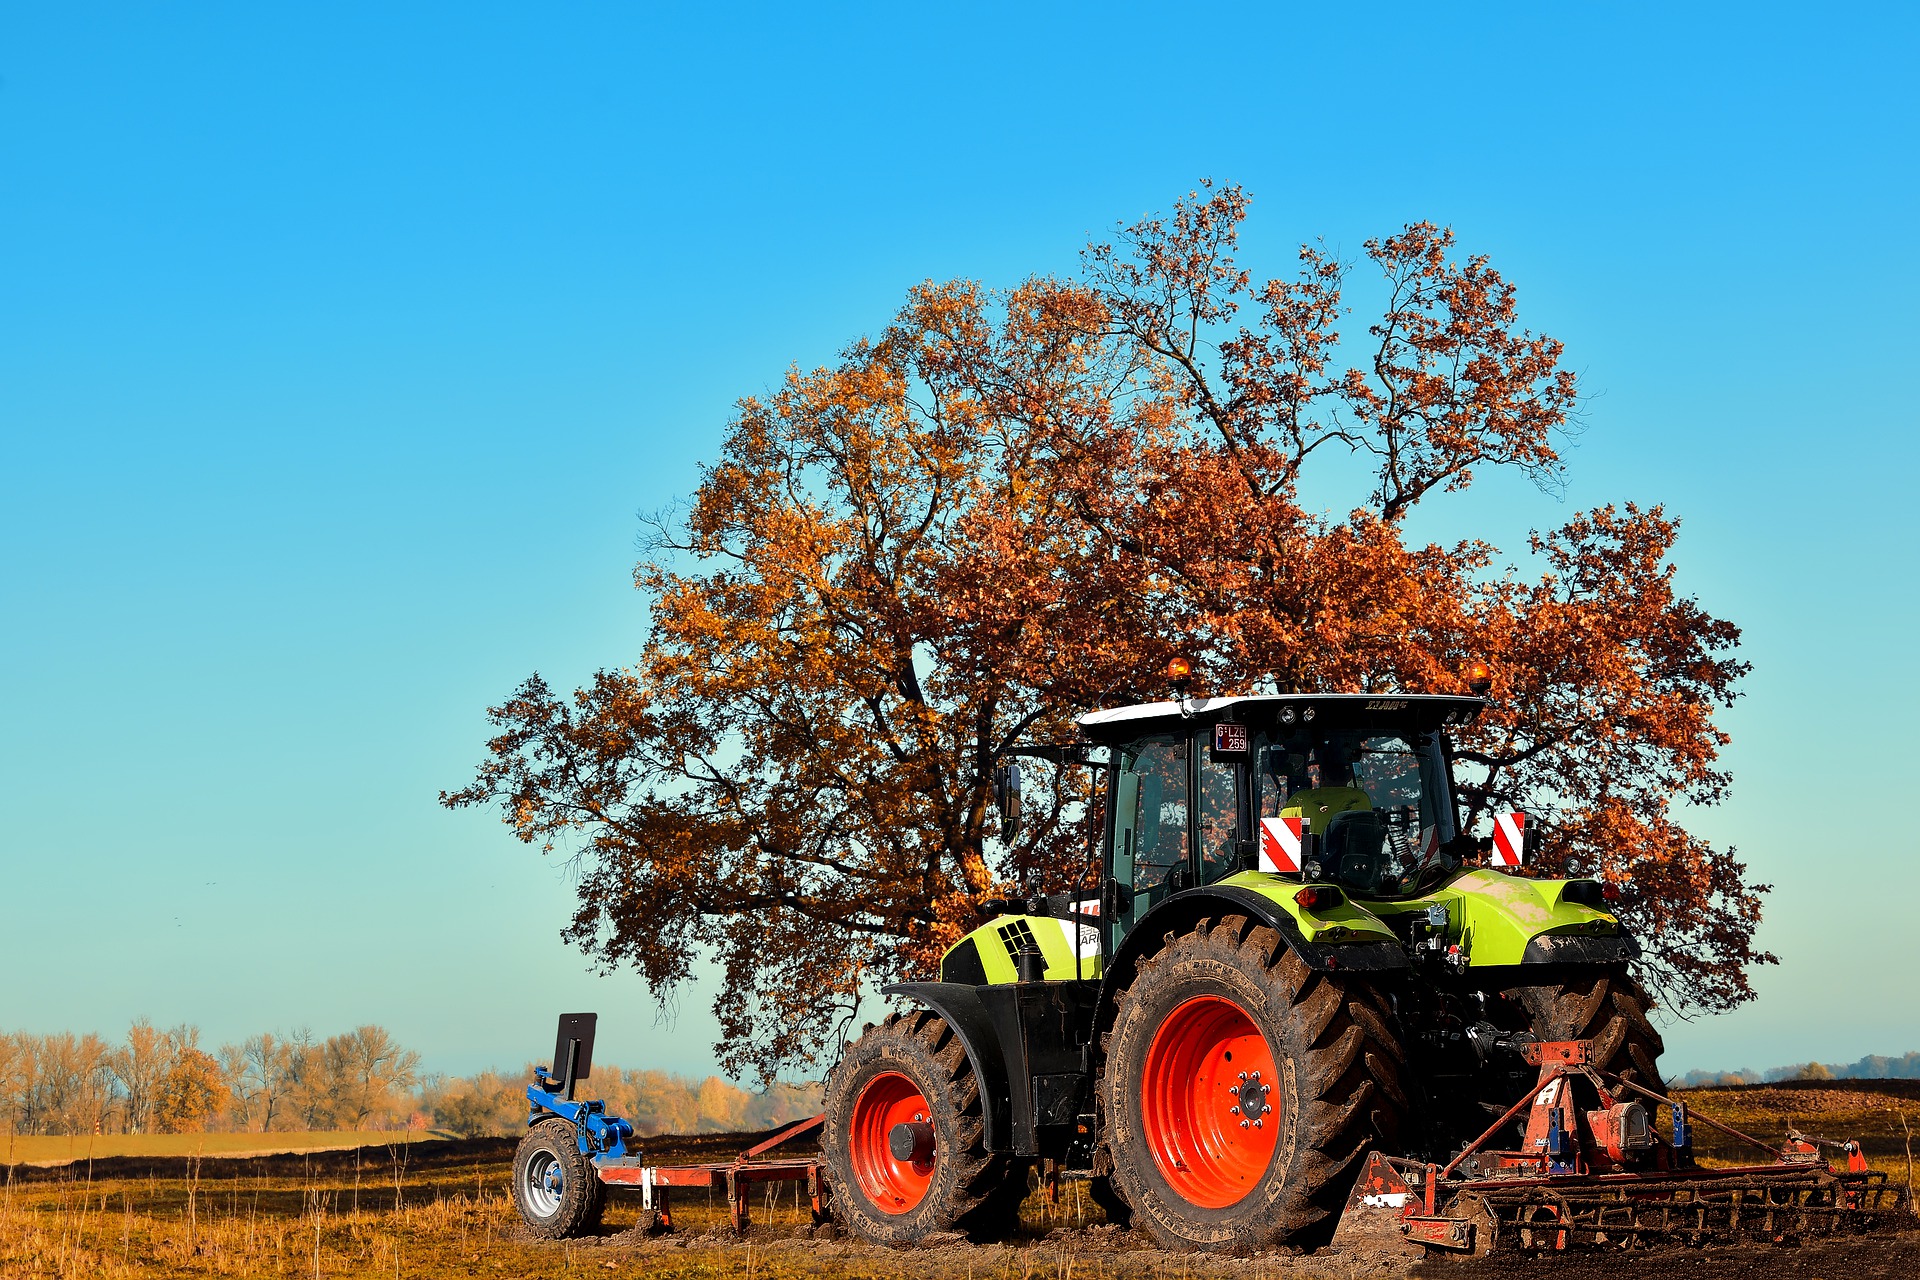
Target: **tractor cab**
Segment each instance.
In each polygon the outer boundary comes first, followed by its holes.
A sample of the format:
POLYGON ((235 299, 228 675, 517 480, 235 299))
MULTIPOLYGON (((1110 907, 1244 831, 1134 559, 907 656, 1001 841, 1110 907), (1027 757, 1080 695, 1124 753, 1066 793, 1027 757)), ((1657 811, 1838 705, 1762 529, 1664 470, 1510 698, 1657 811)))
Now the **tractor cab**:
POLYGON ((1154 907, 1174 894, 1250 872, 1276 872, 1309 882, 1333 884, 1357 898, 1388 899, 1415 894, 1435 884, 1459 864, 1448 850, 1460 831, 1452 785, 1446 729, 1470 722, 1486 705, 1480 698, 1420 695, 1323 694, 1181 699, 1094 712, 1078 721, 1084 738, 1107 749, 1105 860, 1107 890, 1102 905, 1113 946, 1154 907))

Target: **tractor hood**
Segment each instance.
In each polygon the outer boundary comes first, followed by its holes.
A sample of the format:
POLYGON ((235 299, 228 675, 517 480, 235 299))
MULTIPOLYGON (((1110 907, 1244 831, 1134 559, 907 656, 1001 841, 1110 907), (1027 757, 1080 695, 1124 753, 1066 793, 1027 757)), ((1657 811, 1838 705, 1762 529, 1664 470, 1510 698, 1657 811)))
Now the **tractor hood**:
POLYGON ((1485 868, 1460 871, 1439 888, 1411 899, 1366 903, 1368 908, 1390 924, 1397 917, 1424 912, 1430 904, 1442 904, 1448 912, 1448 940, 1459 945, 1474 969, 1560 959, 1593 960, 1592 948, 1579 945, 1585 939, 1627 940, 1616 916, 1563 899, 1567 880, 1527 878, 1485 868))

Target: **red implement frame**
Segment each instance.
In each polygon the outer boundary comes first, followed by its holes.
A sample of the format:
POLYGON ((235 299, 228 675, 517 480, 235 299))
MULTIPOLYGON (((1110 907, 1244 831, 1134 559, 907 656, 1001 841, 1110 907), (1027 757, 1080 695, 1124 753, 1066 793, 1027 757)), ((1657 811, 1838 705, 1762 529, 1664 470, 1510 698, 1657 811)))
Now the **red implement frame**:
POLYGON ((687 1165, 648 1165, 637 1159, 595 1166, 601 1181, 609 1187, 640 1189, 644 1207, 654 1213, 655 1230, 672 1231, 671 1188, 703 1188, 724 1190, 733 1228, 740 1233, 748 1229, 750 1214, 748 1188, 757 1184, 780 1182, 805 1182, 815 1224, 826 1220, 825 1196, 827 1179, 824 1163, 817 1157, 801 1159, 761 1159, 779 1145, 819 1129, 825 1120, 822 1114, 790 1126, 748 1150, 731 1162, 687 1165))
POLYGON ((1860 1146, 1791 1132, 1784 1146, 1772 1146, 1592 1065, 1590 1041, 1527 1044, 1522 1052, 1541 1073, 1534 1087, 1445 1166, 1371 1153, 1335 1236, 1399 1237, 1415 1246, 1473 1253, 1492 1247, 1494 1236, 1530 1249, 1646 1242, 1658 1238, 1693 1240, 1756 1234, 1776 1239, 1883 1228, 1911 1221, 1911 1206, 1905 1190, 1887 1185, 1886 1174, 1869 1171, 1860 1146), (1692 1167, 1690 1153, 1634 1125, 1629 1094, 1672 1108, 1681 1126, 1702 1123, 1774 1156, 1773 1164, 1711 1169, 1692 1167), (1487 1151, 1490 1140, 1529 1109, 1523 1145, 1518 1151, 1487 1151), (1592 1084, 1601 1110, 1580 1110, 1570 1086, 1576 1078, 1592 1084), (1819 1154, 1823 1144, 1845 1153, 1845 1169, 1836 1168, 1819 1154))

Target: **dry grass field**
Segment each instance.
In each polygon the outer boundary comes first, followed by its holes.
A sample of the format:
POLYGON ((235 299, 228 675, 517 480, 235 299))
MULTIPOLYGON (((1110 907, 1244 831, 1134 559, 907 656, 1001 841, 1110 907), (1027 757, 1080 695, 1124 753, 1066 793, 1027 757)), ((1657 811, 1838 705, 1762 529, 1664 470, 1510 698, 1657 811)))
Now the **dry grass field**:
POLYGON ((437 1140, 437 1134, 415 1131, 332 1130, 219 1133, 11 1136, 0 1143, 0 1164, 41 1165, 121 1157, 166 1156, 234 1156, 308 1152, 405 1142, 417 1143, 437 1140))
MULTIPOLYGON (((1920 1238, 1621 1256, 1412 1264, 1322 1254, 1220 1260, 1169 1255, 1103 1225, 1098 1211, 1069 1185, 1056 1205, 1036 1193, 1024 1206, 1022 1235, 1008 1246, 980 1247, 953 1242, 901 1254, 808 1235, 808 1217, 787 1190, 761 1194, 747 1239, 733 1236, 722 1204, 684 1195, 675 1204, 681 1227, 673 1238, 651 1239, 637 1230, 635 1201, 615 1195, 600 1235, 561 1245, 525 1240, 507 1192, 510 1140, 451 1140, 252 1158, 147 1155, 98 1159, 57 1168, 14 1166, 0 1189, 0 1276, 156 1279, 163 1277, 386 1277, 448 1280, 459 1277, 647 1276, 671 1280, 883 1280, 1200 1280, 1212 1276, 1252 1280, 1346 1280, 1395 1274, 1552 1276, 1572 1280, 1643 1276, 1692 1280, 1907 1280, 1920 1273, 1920 1238)), ((1750 1088, 1689 1094, 1696 1105, 1763 1136, 1784 1104, 1804 1131, 1867 1140, 1873 1163, 1905 1181, 1904 1143, 1889 1153, 1885 1137, 1900 1134, 1898 1116, 1920 1117, 1920 1092, 1837 1083, 1820 1088, 1788 1086, 1783 1100, 1750 1088)), ((750 1140, 739 1134, 652 1140, 647 1153, 664 1161, 720 1160, 750 1140)))

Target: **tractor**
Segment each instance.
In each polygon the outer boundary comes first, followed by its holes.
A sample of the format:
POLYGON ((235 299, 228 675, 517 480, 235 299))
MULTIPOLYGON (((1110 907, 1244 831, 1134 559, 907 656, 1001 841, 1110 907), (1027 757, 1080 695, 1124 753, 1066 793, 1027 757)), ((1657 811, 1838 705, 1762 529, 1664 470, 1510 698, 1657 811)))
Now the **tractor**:
MULTIPOLYGON (((1343 694, 1182 697, 1093 713, 1078 720, 1082 742, 1028 753, 1095 770, 1101 875, 1078 893, 1023 893, 945 952, 937 980, 885 987, 904 1007, 850 1044, 828 1081, 822 1144, 835 1219, 866 1241, 901 1246, 950 1230, 986 1240, 1009 1232, 1034 1177, 1081 1180, 1112 1220, 1148 1231, 1164 1248, 1237 1253, 1319 1245, 1366 1224, 1423 1248, 1485 1250, 1501 1235, 1535 1241, 1543 1212, 1582 1239, 1641 1240, 1655 1231, 1606 1208, 1624 1195, 1605 1179, 1652 1180, 1666 1206, 1700 1200, 1702 1229, 1759 1200, 1793 1208, 1813 1229, 1858 1227, 1867 1176, 1858 1154, 1814 1189, 1777 1182, 1789 1154, 1707 1194, 1689 1155, 1689 1117, 1665 1095, 1649 998, 1629 972, 1639 946, 1609 907, 1615 891, 1599 879, 1543 879, 1525 865, 1534 841, 1523 814, 1498 814, 1491 838, 1462 832, 1448 732, 1472 723, 1487 704, 1476 696, 1343 694), (1581 1178, 1603 1187, 1591 1212, 1573 1208, 1581 1178)), ((1004 831, 1018 823, 1018 770, 1010 766, 995 780, 1004 831)), ((1867 1196, 1869 1210, 1898 1198, 1883 1187, 1867 1196)))
MULTIPOLYGON (((1079 719, 1080 741, 1016 752, 1095 771, 1092 835, 1099 871, 1075 892, 1026 886, 943 954, 938 979, 883 988, 903 1007, 847 1046, 827 1081, 823 1114, 775 1134, 729 1163, 660 1167, 633 1150, 633 1126, 573 1094, 590 1064, 593 1015, 563 1015, 553 1064, 528 1086, 529 1128, 515 1163, 514 1197, 532 1234, 553 1239, 592 1228, 608 1187, 638 1191, 653 1230, 671 1230, 674 1188, 721 1190, 738 1229, 748 1224, 748 1187, 804 1181, 816 1224, 896 1247, 955 1231, 982 1240, 1010 1233, 1037 1174, 1053 1192, 1076 1179, 1113 1222, 1144 1230, 1167 1249, 1243 1253, 1354 1242, 1418 1253, 1788 1238, 1912 1227, 1911 1193, 1869 1169, 1858 1145, 1792 1132, 1781 1147, 1745 1137, 1666 1094, 1648 996, 1630 975, 1639 945, 1610 908, 1614 890, 1601 880, 1542 878, 1527 863, 1538 833, 1521 813, 1496 814, 1490 837, 1463 832, 1449 736, 1486 710, 1478 695, 1294 694, 1192 698, 1096 711, 1079 719), (1731 1169, 1697 1164, 1690 1134, 1703 1123, 1764 1150, 1769 1161, 1731 1169), (819 1151, 796 1157, 768 1153, 817 1132, 819 1151)), ((1009 764, 993 779, 1004 835, 1018 831, 1020 773, 1009 764)))

